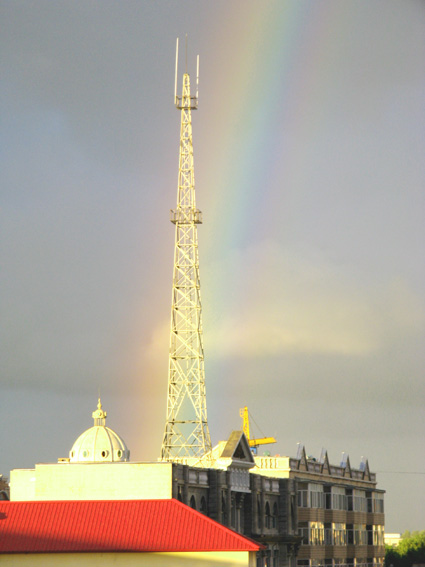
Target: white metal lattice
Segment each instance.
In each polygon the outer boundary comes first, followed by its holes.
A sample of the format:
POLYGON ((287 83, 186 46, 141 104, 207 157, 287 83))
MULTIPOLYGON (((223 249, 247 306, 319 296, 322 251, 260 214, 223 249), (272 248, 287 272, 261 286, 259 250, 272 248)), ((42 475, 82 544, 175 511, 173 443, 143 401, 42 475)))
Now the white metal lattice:
POLYGON ((181 110, 181 120, 177 208, 171 211, 171 221, 175 226, 175 245, 171 321, 167 413, 166 423, 161 452, 161 460, 171 460, 192 457, 201 457, 212 448, 207 421, 201 305, 197 227, 202 221, 202 213, 196 208, 191 111, 197 108, 197 97, 190 97, 190 77, 186 72, 183 76, 182 97, 176 97, 176 107, 181 110))

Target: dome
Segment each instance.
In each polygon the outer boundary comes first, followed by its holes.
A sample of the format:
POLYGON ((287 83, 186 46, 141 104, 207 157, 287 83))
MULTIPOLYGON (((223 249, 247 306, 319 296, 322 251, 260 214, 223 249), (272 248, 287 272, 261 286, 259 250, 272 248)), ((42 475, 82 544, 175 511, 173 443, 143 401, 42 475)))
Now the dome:
POLYGON ((92 415, 94 422, 94 426, 82 433, 75 442, 70 452, 70 462, 124 462, 129 460, 130 456, 130 452, 125 443, 118 434, 111 429, 105 426, 105 422, 107 414, 102 408, 101 402, 99 397, 97 409, 92 415))

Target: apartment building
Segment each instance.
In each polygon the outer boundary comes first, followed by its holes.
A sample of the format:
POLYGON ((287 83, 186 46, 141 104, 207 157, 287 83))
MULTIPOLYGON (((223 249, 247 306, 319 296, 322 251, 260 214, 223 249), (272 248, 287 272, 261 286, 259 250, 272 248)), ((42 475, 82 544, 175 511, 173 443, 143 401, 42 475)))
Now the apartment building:
POLYGON ((304 446, 298 445, 297 458, 283 457, 255 457, 256 466, 251 472, 269 477, 296 479, 297 487, 297 527, 301 542, 297 555, 297 567, 382 567, 384 562, 384 491, 377 488, 376 474, 370 471, 368 461, 363 458, 358 469, 352 468, 348 455, 344 453, 338 466, 329 463, 327 451, 323 449, 320 458, 307 457, 304 446))

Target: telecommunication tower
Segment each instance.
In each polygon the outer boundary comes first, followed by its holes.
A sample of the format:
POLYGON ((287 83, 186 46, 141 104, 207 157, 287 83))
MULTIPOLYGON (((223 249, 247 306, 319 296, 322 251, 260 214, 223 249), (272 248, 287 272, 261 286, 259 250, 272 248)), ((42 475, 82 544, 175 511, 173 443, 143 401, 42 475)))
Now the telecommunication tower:
POLYGON ((201 457, 212 449, 207 420, 200 286, 197 225, 202 223, 202 213, 196 207, 191 111, 198 108, 199 55, 197 61, 196 95, 191 97, 189 73, 183 73, 182 96, 177 96, 178 49, 177 39, 176 54, 175 89, 174 96, 176 108, 181 111, 179 166, 177 197, 177 208, 171 211, 171 221, 175 226, 175 244, 171 320, 168 384, 167 416, 160 459, 170 461, 193 457, 201 457))

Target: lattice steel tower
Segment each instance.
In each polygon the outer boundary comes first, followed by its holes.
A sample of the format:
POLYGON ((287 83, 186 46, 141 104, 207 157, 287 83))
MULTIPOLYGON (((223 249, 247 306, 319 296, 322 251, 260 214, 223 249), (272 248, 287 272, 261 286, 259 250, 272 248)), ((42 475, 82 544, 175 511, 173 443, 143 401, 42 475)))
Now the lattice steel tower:
POLYGON ((177 95, 178 42, 177 39, 175 87, 175 105, 181 112, 181 119, 177 208, 171 211, 171 221, 175 226, 175 245, 171 321, 168 385, 167 417, 161 452, 161 460, 176 460, 189 457, 201 457, 212 448, 207 420, 200 286, 197 225, 202 223, 202 214, 196 207, 191 112, 197 109, 198 97, 199 56, 197 62, 197 73, 196 96, 191 96, 189 75, 186 71, 183 76, 182 97, 177 95))

